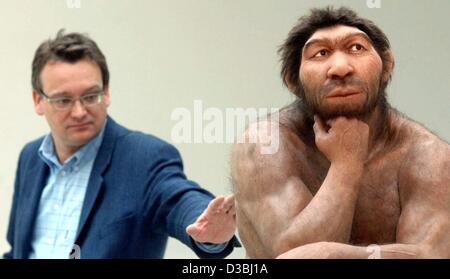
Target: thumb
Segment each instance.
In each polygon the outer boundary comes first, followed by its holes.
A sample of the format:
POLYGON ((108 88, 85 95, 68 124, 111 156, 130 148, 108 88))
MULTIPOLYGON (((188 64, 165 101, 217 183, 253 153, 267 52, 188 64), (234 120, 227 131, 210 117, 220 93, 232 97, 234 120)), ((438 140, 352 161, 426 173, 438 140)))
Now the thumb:
POLYGON ((314 122, 313 128, 316 138, 320 137, 319 138, 324 136, 327 132, 325 125, 321 119, 321 118, 315 115, 314 118, 314 122))
POLYGON ((186 227, 186 231, 188 234, 194 238, 198 236, 199 232, 199 228, 194 224, 192 224, 186 227))

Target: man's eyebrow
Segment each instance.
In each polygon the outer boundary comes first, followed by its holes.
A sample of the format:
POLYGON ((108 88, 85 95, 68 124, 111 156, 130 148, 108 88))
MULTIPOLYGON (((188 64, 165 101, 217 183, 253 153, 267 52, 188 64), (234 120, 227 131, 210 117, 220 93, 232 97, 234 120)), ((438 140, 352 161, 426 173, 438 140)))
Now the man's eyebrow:
POLYGON ((369 42, 372 43, 372 41, 366 33, 362 32, 351 32, 353 33, 348 33, 342 36, 336 38, 332 40, 333 39, 327 38, 320 38, 312 39, 306 42, 304 47, 303 50, 305 50, 309 47, 315 44, 326 42, 330 42, 332 41, 337 42, 346 40, 350 38, 351 37, 362 37, 369 42))
POLYGON ((52 93, 48 96, 52 98, 55 97, 68 97, 68 95, 71 95, 69 93, 65 91, 60 91, 62 92, 57 92, 52 94, 52 93))
MULTIPOLYGON (((82 95, 84 94, 95 93, 92 91, 97 91, 102 90, 102 87, 98 85, 94 85, 90 87, 83 91, 82 95)), ((57 92, 53 94, 52 93, 50 97, 71 97, 71 94, 69 92, 65 91, 60 91, 62 92, 57 92)))
POLYGON ((89 89, 84 90, 84 93, 88 93, 86 92, 90 93, 95 90, 97 91, 102 90, 102 87, 98 85, 94 85, 88 88, 89 89))

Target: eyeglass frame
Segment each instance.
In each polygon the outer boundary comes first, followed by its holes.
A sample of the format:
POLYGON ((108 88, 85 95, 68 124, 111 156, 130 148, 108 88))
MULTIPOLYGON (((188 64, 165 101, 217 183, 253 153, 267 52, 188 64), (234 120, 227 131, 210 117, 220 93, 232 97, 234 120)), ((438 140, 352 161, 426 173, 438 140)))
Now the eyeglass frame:
POLYGON ((66 96, 56 97, 51 97, 49 96, 40 89, 36 90, 40 96, 41 95, 55 110, 60 111, 68 111, 73 108, 74 104, 79 100, 81 105, 85 108, 87 107, 91 107, 97 105, 101 103, 105 94, 104 89, 100 89, 97 93, 90 93, 83 95, 79 97, 66 96), (55 102, 54 104, 54 101, 58 99, 69 99, 71 100, 70 104, 71 105, 66 108, 58 108, 55 102), (92 96, 96 94, 97 100, 95 103, 90 104, 86 104, 84 98, 87 96, 92 96))

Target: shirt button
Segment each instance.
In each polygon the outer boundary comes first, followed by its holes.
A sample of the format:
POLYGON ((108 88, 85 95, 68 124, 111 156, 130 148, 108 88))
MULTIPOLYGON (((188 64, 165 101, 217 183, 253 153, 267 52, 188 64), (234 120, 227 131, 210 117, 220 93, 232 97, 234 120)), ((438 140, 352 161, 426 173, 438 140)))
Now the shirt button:
POLYGON ((56 212, 57 211, 60 209, 60 206, 57 204, 54 204, 53 208, 56 212))
POLYGON ((53 242, 51 238, 47 238, 46 243, 50 245, 53 243, 53 242))
POLYGON ((66 176, 66 172, 64 171, 62 171, 61 174, 61 176, 64 176, 62 177, 66 176))
POLYGON ((76 165, 73 169, 74 172, 78 172, 79 170, 79 169, 76 165))

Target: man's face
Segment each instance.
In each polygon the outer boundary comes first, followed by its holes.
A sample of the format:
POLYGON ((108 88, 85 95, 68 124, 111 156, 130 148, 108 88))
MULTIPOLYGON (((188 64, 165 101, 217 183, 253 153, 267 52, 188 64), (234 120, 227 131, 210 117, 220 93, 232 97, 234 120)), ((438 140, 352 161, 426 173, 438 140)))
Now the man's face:
POLYGON ((75 98, 104 90, 103 100, 99 103, 85 108, 80 101, 76 101, 70 109, 63 111, 55 109, 50 103, 45 100, 35 91, 33 91, 33 96, 36 112, 40 115, 45 115, 52 132, 52 135, 56 145, 66 148, 73 149, 77 149, 97 135, 102 128, 107 115, 107 111, 110 101, 108 88, 103 88, 101 71, 97 64, 89 60, 84 59, 72 64, 59 61, 52 61, 46 64, 41 73, 40 78, 43 92, 50 98, 71 96, 75 98))
POLYGON ((308 110, 314 114, 318 114, 324 120, 339 116, 359 117, 371 112, 376 105, 381 93, 380 86, 382 74, 382 61, 367 35, 362 31, 353 27, 340 25, 317 30, 307 41, 303 49, 299 76, 303 90, 299 89, 296 93, 302 95, 308 110))

